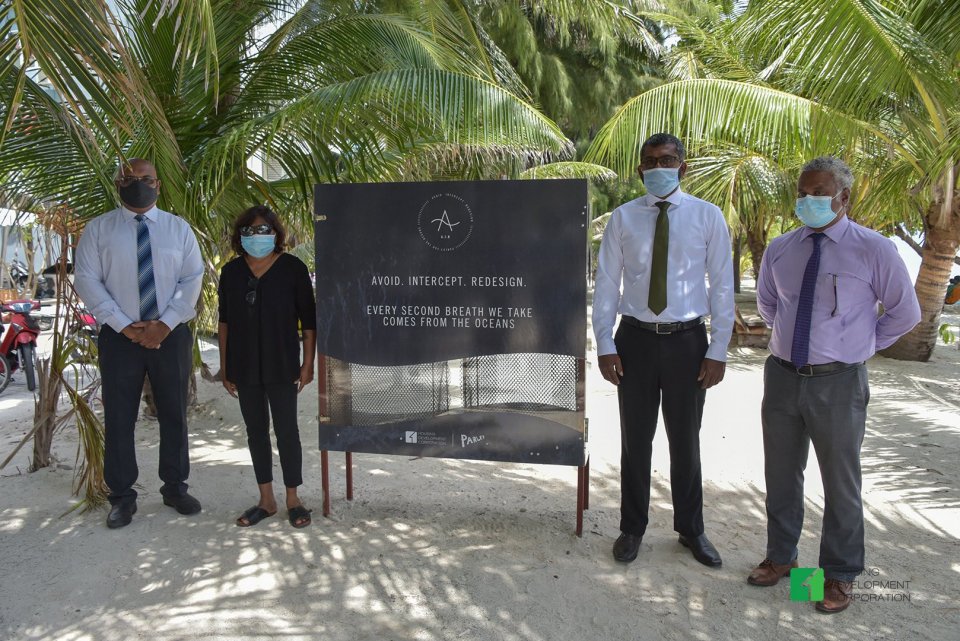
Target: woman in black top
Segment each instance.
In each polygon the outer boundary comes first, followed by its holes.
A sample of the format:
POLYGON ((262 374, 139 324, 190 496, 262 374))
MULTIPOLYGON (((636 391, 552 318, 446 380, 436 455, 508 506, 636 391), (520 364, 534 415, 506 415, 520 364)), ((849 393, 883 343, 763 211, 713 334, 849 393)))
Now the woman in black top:
POLYGON ((311 524, 310 511, 304 507, 296 491, 301 484, 302 453, 296 416, 298 392, 313 380, 316 345, 316 318, 313 291, 307 268, 298 258, 284 252, 285 231, 276 214, 266 206, 256 206, 244 212, 234 221, 232 244, 238 256, 222 268, 219 285, 219 344, 223 385, 232 396, 238 396, 260 495, 259 503, 245 511, 237 520, 237 526, 248 527, 277 512, 277 505, 272 486, 272 456, 268 414, 272 414, 286 493, 286 503, 290 523, 298 528, 311 524), (303 335, 303 361, 300 360, 300 330, 303 335))

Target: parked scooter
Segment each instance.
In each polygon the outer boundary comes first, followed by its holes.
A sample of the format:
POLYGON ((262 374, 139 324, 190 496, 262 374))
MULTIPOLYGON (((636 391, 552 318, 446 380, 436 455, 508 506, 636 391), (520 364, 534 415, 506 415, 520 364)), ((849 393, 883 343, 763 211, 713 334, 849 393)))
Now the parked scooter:
MULTIPOLYGON (((29 315, 33 309, 40 309, 40 301, 19 300, 5 302, 0 308, 3 314, 3 322, 7 324, 6 331, 2 333, 2 340, 0 340, 0 353, 6 360, 6 364, 0 363, 0 367, 5 365, 9 375, 21 368, 25 376, 28 390, 32 391, 36 390, 36 376, 35 369, 37 340, 40 330, 39 323, 29 315)), ((0 323, 0 332, 2 332, 2 323, 0 323)))
POLYGON ((97 346, 98 342, 100 325, 92 313, 84 307, 79 307, 74 313, 74 320, 69 329, 70 336, 76 341, 76 346, 74 350, 74 358, 81 361, 87 361, 96 352, 92 352, 88 346, 97 346))

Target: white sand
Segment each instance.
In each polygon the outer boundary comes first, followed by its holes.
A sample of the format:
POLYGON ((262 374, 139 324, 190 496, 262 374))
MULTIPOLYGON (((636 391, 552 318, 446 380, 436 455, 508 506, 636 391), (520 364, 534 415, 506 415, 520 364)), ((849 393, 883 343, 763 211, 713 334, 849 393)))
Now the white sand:
MULTIPOLYGON (((819 616, 809 603, 790 602, 788 582, 766 589, 746 585, 745 576, 764 555, 765 529, 760 422, 763 352, 745 349, 733 352, 725 382, 708 394, 702 439, 707 533, 723 555, 724 567, 716 571, 697 564, 672 533, 666 440, 661 429, 655 444, 655 482, 650 525, 638 559, 631 565, 616 564, 609 553, 619 524, 619 440, 615 391, 589 366, 587 388, 593 480, 583 539, 575 538, 575 469, 355 454, 355 501, 344 500, 343 454, 333 453, 333 516, 322 519, 314 384, 302 393, 300 410, 305 459, 303 498, 315 509, 313 526, 294 531, 281 514, 251 529, 236 528, 234 518, 255 501, 256 489, 237 405, 217 384, 201 382, 199 407, 191 413, 192 490, 205 506, 200 516, 182 517, 160 504, 155 421, 143 420, 138 427, 141 497, 132 525, 112 532, 104 526, 106 511, 62 516, 73 504, 70 469, 49 469, 26 475, 27 450, 0 477, 0 640, 56 640, 196 639, 241 640, 490 639, 524 641, 600 639, 960 639, 960 496, 957 467, 960 457, 960 351, 939 345, 930 364, 904 363, 878 358, 870 362, 872 397, 863 455, 868 565, 880 574, 864 579, 902 582, 897 587, 859 588, 856 592, 890 598, 906 593, 910 601, 857 602, 843 615, 819 616)), ((19 377, 0 397, 0 459, 10 452, 32 418, 33 401, 19 377)), ((822 500, 815 460, 811 458, 807 488, 807 519, 800 554, 801 565, 816 565, 822 500)), ((63 465, 73 465, 76 435, 68 428, 56 437, 54 452, 63 465)))

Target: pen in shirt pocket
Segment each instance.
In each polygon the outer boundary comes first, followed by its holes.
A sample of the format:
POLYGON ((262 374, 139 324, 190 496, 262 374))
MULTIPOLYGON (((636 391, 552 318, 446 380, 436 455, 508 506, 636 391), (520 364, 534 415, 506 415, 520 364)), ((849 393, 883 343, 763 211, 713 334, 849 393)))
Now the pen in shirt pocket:
POLYGON ((834 306, 831 312, 831 317, 836 317, 841 311, 839 296, 838 282, 839 280, 839 274, 831 273, 827 275, 830 276, 832 280, 834 299, 834 306))

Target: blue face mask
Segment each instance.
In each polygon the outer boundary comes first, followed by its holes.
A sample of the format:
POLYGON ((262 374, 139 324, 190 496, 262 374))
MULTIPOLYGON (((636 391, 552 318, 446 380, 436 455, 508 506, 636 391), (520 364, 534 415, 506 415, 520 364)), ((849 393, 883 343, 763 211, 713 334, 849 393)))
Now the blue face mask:
POLYGON ((679 172, 679 168, 656 168, 654 169, 642 170, 643 180, 645 186, 648 191, 658 197, 665 197, 671 194, 678 188, 680 183, 679 172))
POLYGON ((246 253, 256 258, 261 258, 266 256, 274 250, 276 245, 276 235, 263 235, 241 236, 241 246, 246 253))
POLYGON ((812 196, 808 195, 797 199, 795 211, 796 215, 802 223, 808 227, 815 229, 823 228, 832 222, 836 218, 837 214, 832 208, 832 203, 836 196, 832 197, 828 196, 812 196))

